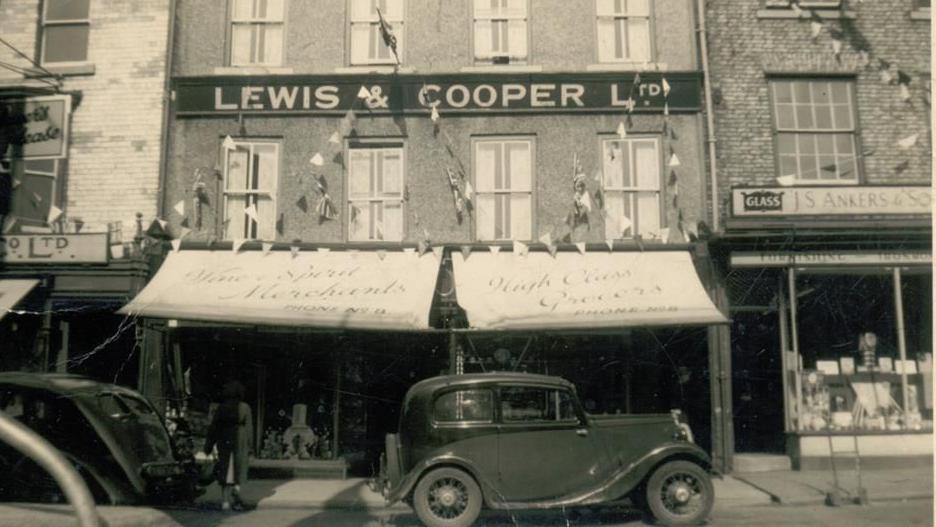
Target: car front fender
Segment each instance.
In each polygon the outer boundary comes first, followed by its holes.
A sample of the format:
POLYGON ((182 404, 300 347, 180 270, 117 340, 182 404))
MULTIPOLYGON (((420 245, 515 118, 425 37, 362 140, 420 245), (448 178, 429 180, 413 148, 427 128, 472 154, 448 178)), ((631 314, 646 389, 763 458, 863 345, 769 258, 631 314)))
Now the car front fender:
POLYGON ((601 498, 597 501, 606 501, 618 499, 629 493, 641 483, 659 465, 669 460, 682 459, 696 463, 706 470, 711 470, 711 459, 705 451, 695 444, 686 442, 667 442, 655 448, 636 460, 621 468, 603 487, 600 492, 601 498))
POLYGON ((412 490, 424 474, 435 468, 447 466, 460 469, 468 473, 474 478, 481 488, 486 502, 491 492, 495 492, 495 488, 492 484, 470 460, 448 453, 444 453, 423 459, 402 477, 398 485, 390 490, 386 497, 387 504, 391 505, 405 498, 412 490))

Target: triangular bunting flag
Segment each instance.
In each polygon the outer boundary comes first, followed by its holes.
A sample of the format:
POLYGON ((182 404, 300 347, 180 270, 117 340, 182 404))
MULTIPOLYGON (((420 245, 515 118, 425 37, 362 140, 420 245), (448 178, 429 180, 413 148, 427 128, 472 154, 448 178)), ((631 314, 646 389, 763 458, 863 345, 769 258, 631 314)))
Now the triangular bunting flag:
POLYGON ((420 256, 424 254, 429 250, 429 246, 428 245, 425 241, 421 240, 420 239, 417 243, 417 252, 420 256))
MULTIPOLYGON (((415 255, 416 253, 416 249, 414 248, 403 248, 403 252, 404 254, 415 255)), ((320 247, 319 252, 327 252, 327 250, 325 251, 321 248, 320 247)))
POLYGON ((386 251, 384 250, 377 250, 376 253, 379 260, 384 260, 386 256, 386 251))
POLYGON ((609 251, 613 251, 614 245, 614 240, 612 239, 606 239, 605 242, 609 249, 609 251))
POLYGON ((465 199, 470 200, 472 199, 474 191, 470 181, 466 181, 465 183, 464 194, 465 199))
POLYGON ((177 252, 180 250, 181 244, 182 239, 174 239, 170 241, 170 242, 173 252, 177 252))
POLYGON ((812 21, 810 24, 811 31, 811 35, 813 39, 817 39, 822 30, 823 26, 822 22, 812 21))
POLYGON ((624 122, 622 120, 617 128, 616 132, 618 136, 622 139, 626 138, 627 134, 627 130, 624 122))
POLYGON ((181 220, 180 225, 187 228, 190 227, 189 219, 186 217, 181 220))
POLYGON ((836 56, 840 55, 842 48, 842 41, 837 39, 833 39, 832 42, 832 46, 833 52, 836 56))
POLYGON ((303 195, 297 200, 296 204, 299 209, 303 212, 308 212, 308 203, 305 195, 303 195))
POLYGON ((270 252, 273 246, 273 243, 269 242, 262 242, 261 245, 262 254, 266 255, 270 252))
POLYGON ((156 218, 156 220, 162 230, 165 231, 169 223, 165 220, 160 218, 156 218))
POLYGON ((54 205, 51 205, 48 215, 47 223, 53 223, 62 215, 63 211, 54 205))
POLYGON ((632 222, 629 218, 625 216, 621 216, 619 222, 619 231, 618 235, 626 231, 632 227, 632 222))
POLYGON ((233 240, 232 241, 232 252, 234 253, 238 253, 241 247, 242 247, 246 240, 244 239, 235 239, 233 240))
POLYGON ((780 176, 776 178, 779 185, 784 186, 790 186, 794 185, 795 181, 795 175, 783 175, 785 176, 780 176))
POLYGON ((371 93, 366 87, 362 85, 357 93, 357 97, 362 99, 366 99, 371 97, 371 93))
POLYGON ((513 243, 513 252, 515 256, 519 255, 520 256, 525 256, 528 252, 528 246, 520 241, 515 240, 513 243))
POLYGON ((18 188, 21 184, 21 182, 19 179, 15 178, 13 178, 12 181, 12 188, 14 189, 18 188))
POLYGON ((259 221, 257 209, 255 204, 251 204, 244 209, 245 216, 246 214, 251 220, 255 221, 259 221))
POLYGON ((437 106, 432 106, 430 116, 430 118, 433 123, 437 123, 440 119, 440 115, 438 111, 437 106))
POLYGON ((297 257, 300 251, 299 247, 295 245, 291 245, 293 246, 290 246, 291 257, 293 258, 297 257))
POLYGON ((663 112, 664 116, 669 116, 670 114, 669 105, 668 107, 668 102, 665 102, 663 112))
POLYGON ((664 96, 664 97, 668 97, 669 94, 671 90, 671 86, 665 78, 663 78, 662 81, 662 88, 664 96))
POLYGON ((181 227, 183 228, 180 228, 180 233, 178 237, 180 240, 184 238, 191 233, 191 229, 185 227, 181 227))
POLYGON ((329 138, 329 142, 335 144, 340 144, 341 142, 340 134, 337 132, 333 132, 329 138))
POLYGON ((492 245, 488 247, 491 254, 495 255, 499 254, 501 247, 497 245, 492 245))
POLYGON ((670 167, 676 167, 681 165, 680 161, 678 157, 675 152, 672 152, 669 164, 670 167))
POLYGON ((2 233, 9 233, 15 225, 17 220, 11 216, 7 216, 3 224, 2 233))
POLYGON ((911 94, 909 88, 906 84, 899 84, 899 92, 901 100, 905 102, 909 101, 911 98, 911 94))
POLYGON ((902 139, 897 142, 899 147, 905 150, 911 148, 916 145, 918 140, 919 134, 913 134, 902 139))
POLYGON ((316 251, 320 253, 327 253, 331 251, 331 249, 327 247, 320 247, 316 248, 316 251))
POLYGON ((432 247, 432 249, 433 254, 436 259, 441 261, 443 254, 444 248, 441 246, 436 246, 432 247))
POLYGON ((547 246, 552 244, 552 238, 551 233, 547 233, 543 235, 539 238, 540 242, 547 246))
POLYGON ((238 147, 237 146, 235 142, 230 135, 227 135, 223 141, 222 145, 225 150, 234 150, 238 147))
POLYGON ((310 164, 317 166, 323 166, 324 162, 324 160, 321 154, 317 152, 310 160, 310 164))
POLYGON ((181 216, 185 216, 185 202, 184 200, 180 200, 174 205, 173 209, 181 216))
POLYGON ((670 230, 667 226, 667 228, 662 228, 659 233, 661 241, 664 243, 668 243, 669 241, 669 234, 670 230))
POLYGON ((883 84, 890 84, 893 80, 893 76, 888 69, 882 69, 880 72, 880 79, 883 84))
POLYGON ((585 254, 586 250, 586 243, 581 241, 580 242, 576 242, 575 245, 578 251, 583 255, 585 254))
POLYGON ((461 255, 462 253, 464 259, 467 260, 471 252, 471 246, 467 245, 463 245, 460 247, 461 255))

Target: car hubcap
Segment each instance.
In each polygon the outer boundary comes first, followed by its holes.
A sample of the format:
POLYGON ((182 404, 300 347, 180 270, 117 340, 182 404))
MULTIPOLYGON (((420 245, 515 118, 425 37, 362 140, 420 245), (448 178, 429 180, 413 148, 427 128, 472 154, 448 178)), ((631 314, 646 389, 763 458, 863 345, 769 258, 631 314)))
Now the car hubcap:
POLYGON ((466 486, 459 480, 452 478, 442 478, 432 484, 428 493, 428 500, 429 510, 436 516, 443 519, 452 519, 458 517, 466 510, 468 503, 468 492, 466 486))
POLYGON ((661 491, 662 502, 667 511, 676 515, 692 515, 701 508, 703 500, 703 488, 701 482, 690 474, 679 473, 671 475, 664 481, 661 491))

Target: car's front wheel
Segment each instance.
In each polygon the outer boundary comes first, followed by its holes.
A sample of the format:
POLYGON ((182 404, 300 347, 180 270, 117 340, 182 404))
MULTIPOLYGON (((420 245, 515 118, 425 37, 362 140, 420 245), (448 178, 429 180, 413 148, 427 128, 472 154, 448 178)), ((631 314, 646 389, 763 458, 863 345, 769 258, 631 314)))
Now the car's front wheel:
POLYGON ((709 474, 701 467, 693 462, 679 460, 666 463, 657 468, 646 483, 646 502, 651 514, 659 523, 670 526, 681 526, 698 525, 706 519, 711 511, 714 501, 714 490, 709 474))
POLYGON ((421 479, 414 490, 412 498, 413 506, 418 517, 427 527, 467 527, 473 524, 480 514, 482 503, 482 494, 478 485, 470 475, 459 469, 445 467, 430 471, 421 479))

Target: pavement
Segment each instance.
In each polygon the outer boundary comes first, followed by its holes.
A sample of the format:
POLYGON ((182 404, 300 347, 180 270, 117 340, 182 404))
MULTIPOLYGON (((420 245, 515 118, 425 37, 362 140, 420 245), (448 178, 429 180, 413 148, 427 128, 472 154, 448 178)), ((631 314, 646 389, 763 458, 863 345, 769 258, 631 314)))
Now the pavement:
MULTIPOLYGON (((283 510, 356 511, 379 513, 410 513, 407 505, 397 504, 388 508, 380 495, 370 490, 366 479, 351 478, 343 480, 308 479, 276 480, 252 480, 241 489, 244 500, 255 505, 257 511, 283 510)), ((716 510, 751 509, 780 505, 820 507, 832 483, 832 474, 826 471, 776 471, 718 476, 713 481, 716 497, 716 510)), ((933 499, 933 468, 929 465, 911 469, 876 470, 863 472, 863 485, 866 489, 871 503, 924 498, 933 499)), ((0 504, 0 527, 25 525, 57 527, 64 525, 76 525, 70 507, 64 505, 0 504)), ((108 527, 130 526, 157 527, 178 525, 178 511, 136 507, 98 507, 108 527)), ((194 514, 219 510, 220 488, 213 484, 190 511, 194 514)), ((853 474, 843 472, 841 484, 847 488, 853 484, 853 474)))

